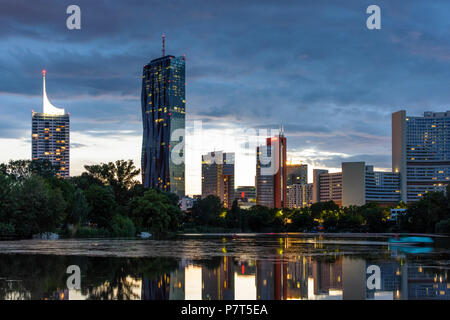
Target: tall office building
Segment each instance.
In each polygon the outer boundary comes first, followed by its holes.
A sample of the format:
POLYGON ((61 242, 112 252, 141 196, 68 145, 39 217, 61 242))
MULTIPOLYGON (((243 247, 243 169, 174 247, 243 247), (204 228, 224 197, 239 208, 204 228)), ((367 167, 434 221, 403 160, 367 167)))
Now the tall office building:
POLYGON ((62 178, 66 178, 70 177, 70 116, 64 109, 53 106, 48 99, 46 91, 46 71, 43 69, 43 112, 39 113, 32 111, 32 160, 49 160, 55 166, 59 168, 57 176, 62 178))
POLYGON ((301 208, 309 206, 312 204, 313 196, 313 184, 312 183, 308 184, 293 184, 287 186, 286 203, 286 207, 292 209, 297 208, 301 208))
POLYGON ((312 184, 310 185, 307 184, 308 179, 307 174, 308 168, 307 164, 287 164, 287 182, 286 203, 285 207, 292 208, 301 208, 310 205, 312 201, 312 184))
POLYGON ((287 164, 287 184, 288 186, 294 184, 307 184, 308 182, 308 178, 307 171, 308 173, 308 168, 307 164, 287 164))
POLYGON ((373 166, 367 165, 363 162, 342 162, 342 172, 330 173, 326 170, 316 169, 314 171, 313 202, 323 202, 332 200, 340 206, 363 205, 367 203, 377 203, 381 205, 396 205, 400 200, 400 177, 398 173, 393 172, 375 171, 373 166))
POLYGON ((261 146, 257 147, 256 176, 257 204, 273 208, 284 208, 286 205, 286 186, 287 182, 286 149, 286 139, 282 131, 275 137, 267 138, 266 142, 266 146, 261 146))
POLYGON ((313 203, 322 202, 333 201, 340 206, 342 205, 342 172, 330 173, 326 170, 320 169, 313 169, 313 203))
POLYGON ((416 201, 427 192, 434 191, 443 191, 450 180, 450 111, 444 112, 425 112, 423 117, 414 117, 406 115, 406 111, 402 110, 392 114, 392 171, 400 173, 400 182, 401 199, 405 202, 411 202, 416 201))
POLYGON ((363 162, 344 162, 342 165, 342 205, 345 206, 356 205, 360 206, 369 203, 377 203, 381 205, 396 205, 400 200, 400 178, 398 173, 392 172, 375 171, 373 166, 367 165, 363 162))
POLYGON ((231 208, 234 198, 234 174, 235 170, 234 161, 234 153, 224 153, 221 151, 215 151, 202 156, 202 197, 205 197, 209 195, 214 195, 220 198, 221 201, 226 208, 231 208))
POLYGON ((143 67, 142 93, 141 97, 143 128, 142 163, 141 162, 142 180, 145 187, 155 188, 175 193, 181 198, 185 193, 185 163, 184 159, 185 131, 185 58, 166 55, 163 46, 163 56, 153 60, 143 67))

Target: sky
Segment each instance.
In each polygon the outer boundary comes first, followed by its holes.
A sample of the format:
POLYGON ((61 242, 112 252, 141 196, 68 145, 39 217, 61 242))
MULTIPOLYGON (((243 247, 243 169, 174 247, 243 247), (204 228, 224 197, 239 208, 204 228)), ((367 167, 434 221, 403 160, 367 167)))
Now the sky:
POLYGON ((254 144, 246 142, 251 135, 267 135, 267 129, 277 130, 282 123, 287 139, 289 161, 308 163, 310 176, 313 168, 326 168, 338 171, 342 161, 363 161, 381 170, 391 170, 391 113, 403 109, 410 115, 421 115, 425 111, 445 111, 450 109, 450 1, 398 0, 394 1, 334 0, 168 0, 162 1, 66 0, 0 0, 0 161, 31 158, 31 111, 42 111, 42 70, 47 69, 47 93, 54 106, 65 108, 71 114, 71 175, 78 175, 84 170, 83 165, 131 158, 140 167, 142 132, 140 97, 143 65, 161 55, 161 34, 166 34, 166 53, 177 56, 186 55, 186 188, 188 194, 200 194, 201 154, 215 150, 236 152, 236 185, 253 185, 255 172, 254 144), (370 30, 366 28, 367 7, 373 3, 381 7, 381 30, 370 30), (66 8, 73 3, 81 8, 81 30, 68 30, 66 8), (194 122, 202 125, 201 138, 193 136, 194 122))

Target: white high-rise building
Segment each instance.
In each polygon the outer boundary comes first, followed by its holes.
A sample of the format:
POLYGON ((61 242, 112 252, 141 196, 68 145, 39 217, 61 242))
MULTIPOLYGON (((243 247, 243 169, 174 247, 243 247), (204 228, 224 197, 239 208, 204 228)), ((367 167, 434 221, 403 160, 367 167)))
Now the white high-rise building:
POLYGON ((59 167, 57 174, 59 177, 66 178, 70 177, 70 117, 69 113, 65 113, 64 109, 53 106, 48 99, 46 91, 46 71, 43 69, 43 112, 40 113, 32 111, 32 160, 49 160, 55 166, 59 167))
POLYGON ((411 202, 419 200, 426 193, 432 191, 441 191, 445 190, 446 185, 450 183, 450 111, 444 112, 425 112, 423 116, 407 116, 406 111, 402 110, 392 114, 392 171, 400 173, 400 184, 401 200, 405 202, 411 202))

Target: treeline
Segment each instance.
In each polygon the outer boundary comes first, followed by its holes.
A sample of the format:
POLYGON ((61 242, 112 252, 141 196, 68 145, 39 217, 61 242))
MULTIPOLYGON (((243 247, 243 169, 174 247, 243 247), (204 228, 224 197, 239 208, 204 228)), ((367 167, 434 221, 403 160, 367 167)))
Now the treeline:
POLYGON ((390 208, 371 203, 361 206, 352 206, 341 208, 333 201, 316 203, 302 209, 275 209, 259 206, 255 206, 249 209, 240 209, 235 201, 230 209, 223 208, 218 197, 210 196, 196 201, 184 225, 184 230, 193 232, 222 231, 249 232, 310 232, 314 231, 337 232, 370 232, 374 233, 389 232, 406 232, 439 233, 450 234, 450 191, 448 187, 446 192, 433 192, 427 193, 418 201, 407 206, 401 203, 396 207, 401 208, 407 208, 407 214, 398 216, 397 222, 390 219, 390 208))
POLYGON ((178 206, 178 197, 173 194, 145 188, 135 178, 140 173, 131 160, 127 161, 121 160, 97 165, 85 166, 86 171, 82 175, 60 180, 56 175, 58 168, 53 166, 49 161, 37 161, 19 160, 0 165, 0 237, 12 237, 29 238, 36 234, 54 232, 67 236, 88 237, 107 236, 135 236, 138 232, 145 231, 158 235, 178 230, 180 226, 182 214, 178 206))
POLYGON ((332 232, 336 231, 363 232, 384 232, 389 225, 388 221, 389 209, 384 208, 371 204, 360 207, 353 206, 341 209, 334 201, 316 203, 308 207, 297 209, 280 209, 257 206, 246 209, 239 208, 236 201, 229 210, 222 208, 219 197, 209 196, 195 202, 184 228, 190 231, 203 231, 212 230, 219 231, 230 230, 242 232, 300 232, 323 231, 332 232))
POLYGON ((122 160, 96 165, 85 165, 86 173, 67 179, 59 179, 56 175, 58 169, 48 161, 35 161, 19 160, 0 165, 0 238, 16 237, 29 238, 34 235, 49 232, 55 232, 66 237, 131 237, 142 231, 150 232, 157 237, 179 231, 190 232, 307 232, 314 231, 337 232, 403 232, 450 233, 450 188, 445 192, 428 192, 418 201, 407 206, 400 204, 401 207, 407 207, 407 215, 399 216, 397 221, 389 220, 390 209, 374 204, 341 208, 332 201, 313 204, 309 207, 298 209, 274 209, 258 206, 247 209, 238 208, 236 200, 230 209, 224 209, 219 197, 211 196, 197 200, 192 209, 185 213, 180 210, 178 203, 178 197, 174 194, 146 188, 135 179, 140 173, 131 160, 127 161, 122 160))

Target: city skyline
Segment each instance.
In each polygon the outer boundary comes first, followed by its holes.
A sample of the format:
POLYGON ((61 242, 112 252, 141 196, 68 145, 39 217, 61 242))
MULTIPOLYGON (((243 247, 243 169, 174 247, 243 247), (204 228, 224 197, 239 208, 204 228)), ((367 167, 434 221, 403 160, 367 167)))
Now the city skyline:
MULTIPOLYGON (((0 145, 9 152, 1 154, 1 160, 30 158, 31 132, 28 120, 30 109, 39 110, 40 90, 39 71, 46 68, 52 75, 50 96, 56 105, 64 105, 71 114, 71 174, 76 175, 83 171, 83 165, 131 158, 139 166, 142 138, 140 112, 140 77, 143 63, 160 56, 160 37, 163 30, 167 35, 167 53, 187 56, 187 121, 202 120, 206 136, 213 140, 205 142, 203 153, 215 150, 234 152, 216 140, 224 131, 242 127, 255 128, 274 128, 283 123, 289 143, 288 160, 307 163, 310 170, 321 168, 338 171, 342 161, 366 161, 378 169, 391 170, 390 116, 393 112, 403 109, 410 115, 421 115, 425 111, 447 111, 448 92, 449 51, 445 16, 438 14, 449 6, 441 1, 434 7, 425 7, 419 2, 409 2, 407 11, 404 4, 382 2, 384 17, 382 30, 375 34, 368 32, 363 23, 363 5, 355 1, 323 7, 308 1, 288 4, 292 13, 285 15, 282 6, 278 9, 270 4, 273 22, 270 30, 261 23, 268 17, 263 11, 248 4, 239 7, 235 2, 207 4, 200 9, 192 10, 182 5, 170 6, 151 22, 141 19, 138 7, 128 6, 133 19, 145 25, 146 33, 138 30, 135 22, 124 28, 128 20, 119 16, 120 10, 110 10, 81 1, 84 23, 79 33, 70 33, 58 17, 59 6, 54 6, 42 15, 39 8, 24 2, 9 10, 3 20, 11 22, 0 36, 6 43, 0 55, 4 72, 0 92, 1 106, 4 116, 0 121, 0 145), (103 28, 92 17, 106 10, 118 24, 103 28), (217 20, 225 23, 232 13, 234 17, 249 16, 233 26, 216 24, 217 20), (182 9, 186 14, 182 19, 170 13, 182 9), (130 39, 121 46, 117 39, 130 39), (34 32, 25 32, 32 24, 34 32), (329 17, 329 10, 335 10, 333 17, 329 17), (206 28, 212 33, 199 32, 206 28), (50 37, 48 29, 55 30, 50 37)), ((201 152, 193 154, 194 160, 187 159, 186 194, 200 194, 201 152)), ((254 163, 236 153, 236 185, 254 185, 254 163)))

